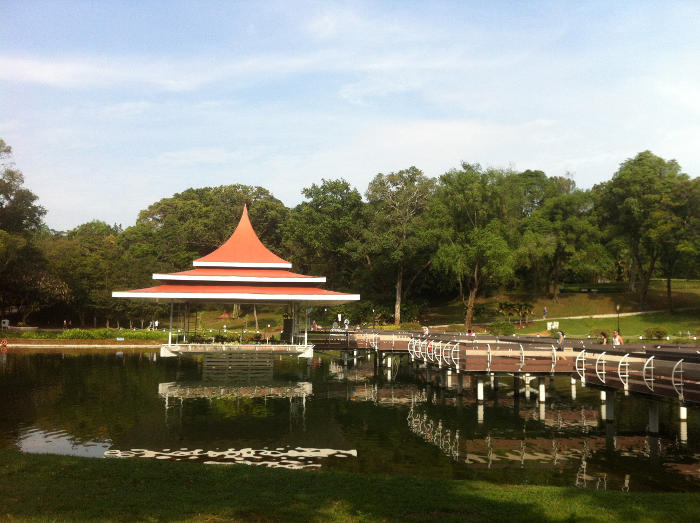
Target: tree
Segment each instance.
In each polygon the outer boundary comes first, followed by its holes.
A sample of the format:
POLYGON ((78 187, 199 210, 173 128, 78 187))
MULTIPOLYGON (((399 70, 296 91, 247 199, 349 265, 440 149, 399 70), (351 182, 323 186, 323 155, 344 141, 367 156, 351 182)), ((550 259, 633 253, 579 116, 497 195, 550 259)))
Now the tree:
POLYGON ((267 189, 236 184, 226 186, 191 189, 156 202, 140 213, 134 230, 127 229, 122 240, 125 249, 137 251, 155 258, 158 268, 163 271, 180 270, 191 266, 192 260, 212 252, 229 238, 241 216, 244 204, 248 204, 249 216, 262 242, 272 250, 279 250, 282 240, 281 226, 286 218, 288 211, 284 204, 272 196, 267 189))
POLYGON ((95 323, 98 315, 109 319, 118 304, 110 297, 115 284, 115 277, 119 266, 120 250, 117 244, 117 236, 120 231, 119 226, 111 226, 101 221, 91 221, 76 228, 63 235, 59 235, 45 243, 45 250, 52 272, 65 282, 70 290, 70 305, 78 316, 81 326, 86 326, 87 317, 91 315, 95 323))
POLYGON ((532 215, 525 227, 528 235, 537 235, 544 240, 538 255, 547 268, 547 293, 552 295, 555 301, 558 301, 559 288, 564 270, 575 270, 579 272, 594 272, 594 264, 598 258, 591 255, 598 245, 599 231, 591 217, 592 199, 590 192, 572 189, 572 192, 562 194, 546 199, 532 215))
POLYGON ((287 220, 283 227, 283 244, 296 268, 298 267, 305 273, 326 275, 330 288, 347 289, 351 284, 355 265, 352 260, 364 227, 363 202, 360 193, 344 180, 325 180, 319 185, 313 184, 302 191, 307 201, 303 202, 291 211, 287 220))
POLYGON ((376 278, 394 281, 394 322, 398 325, 401 321, 401 305, 417 278, 432 262, 430 255, 435 240, 427 229, 425 213, 429 199, 434 191, 435 180, 426 176, 414 166, 404 170, 387 174, 378 174, 369 184, 365 195, 367 199, 367 226, 363 233, 361 242, 355 255, 357 259, 364 261, 366 268, 373 272, 376 278))
POLYGON ((38 231, 43 225, 42 218, 46 213, 45 209, 35 203, 38 198, 34 193, 23 187, 24 178, 21 172, 15 169, 13 164, 8 160, 13 150, 0 138, 0 164, 2 168, 2 174, 0 178, 0 229, 12 234, 25 234, 38 231))
POLYGON ((27 321, 29 315, 40 308, 51 304, 65 296, 66 290, 63 284, 46 271, 46 264, 41 252, 36 247, 36 237, 41 233, 43 226, 42 218, 46 211, 37 204, 37 196, 23 186, 24 180, 22 173, 16 169, 10 160, 12 149, 0 138, 0 166, 2 170, 0 177, 0 305, 6 309, 15 309, 19 314, 22 322, 27 321))
POLYGON ((653 212, 651 217, 652 225, 649 234, 655 243, 659 245, 659 258, 661 273, 666 279, 667 297, 669 311, 673 312, 673 306, 671 288, 671 280, 675 275, 676 268, 685 262, 686 266, 696 264, 700 254, 700 178, 690 179, 680 178, 673 183, 662 197, 657 207, 653 212))
POLYGON ((609 240, 617 240, 629 249, 631 260, 629 281, 630 291, 638 292, 640 307, 645 307, 649 283, 664 247, 652 231, 656 228, 662 201, 679 181, 688 179, 675 160, 666 161, 647 150, 622 163, 620 167, 611 180, 595 186, 594 190, 601 223, 605 226, 609 240))
POLYGON ((483 286, 492 283, 504 283, 513 276, 513 255, 508 239, 509 222, 524 211, 522 206, 513 205, 514 201, 508 197, 507 184, 509 173, 493 169, 482 169, 481 165, 464 163, 461 170, 452 170, 440 177, 437 191, 430 205, 434 216, 434 231, 440 242, 433 256, 435 269, 453 278, 457 284, 460 298, 465 307, 465 326, 469 329, 472 325, 476 297, 483 286))

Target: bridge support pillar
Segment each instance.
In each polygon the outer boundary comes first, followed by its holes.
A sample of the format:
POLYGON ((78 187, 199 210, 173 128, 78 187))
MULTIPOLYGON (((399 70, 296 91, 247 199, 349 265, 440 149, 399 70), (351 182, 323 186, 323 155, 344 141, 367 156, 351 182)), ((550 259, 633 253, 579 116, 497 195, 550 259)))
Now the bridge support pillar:
POLYGON ((482 404, 478 404, 477 407, 477 420, 478 424, 483 424, 484 420, 484 405, 482 404))
POLYGON ((494 384, 495 382, 495 376, 492 374, 491 373, 489 377, 490 381, 490 386, 491 390, 494 390, 495 388, 494 384))
POLYGON ((681 444, 685 445, 688 441, 687 420, 687 407, 681 403, 679 410, 680 418, 680 440, 681 444))
POLYGON ((655 434, 659 434, 659 415, 660 405, 656 402, 652 402, 649 407, 649 425, 648 429, 650 433, 655 434))
POLYGON ((498 391, 499 389, 499 377, 497 376, 492 376, 492 387, 494 391, 498 391))
POLYGON ((546 396, 545 387, 546 377, 538 377, 538 395, 539 417, 539 421, 545 421, 546 413, 546 396))
POLYGON ((601 391, 601 409, 602 417, 607 421, 614 421, 614 411, 615 391, 601 391))
POLYGON ((514 374, 513 377, 513 392, 514 398, 519 398, 520 380, 519 374, 514 374))
POLYGON ((482 377, 478 377, 480 378, 477 378, 477 399, 479 403, 483 403, 484 399, 484 380, 482 377))
POLYGON ((576 400, 577 389, 576 388, 576 378, 572 377, 571 378, 571 396, 572 400, 576 400))
POLYGON ((447 376, 447 384, 446 382, 447 388, 452 388, 452 372, 449 368, 446 372, 447 376))
POLYGON ((457 393, 460 395, 464 394, 463 393, 463 376, 462 374, 458 374, 457 377, 457 393))
POLYGON ((529 402, 531 393, 530 386, 530 374, 526 372, 524 382, 525 380, 525 397, 529 402))

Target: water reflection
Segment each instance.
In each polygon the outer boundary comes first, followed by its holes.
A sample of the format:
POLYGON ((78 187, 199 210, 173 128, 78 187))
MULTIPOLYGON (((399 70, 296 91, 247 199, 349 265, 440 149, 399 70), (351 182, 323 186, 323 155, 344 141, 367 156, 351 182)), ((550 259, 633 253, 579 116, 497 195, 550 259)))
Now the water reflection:
POLYGON ((145 353, 124 351, 120 356, 107 352, 34 354, 8 354, 0 375, 0 445, 30 452, 50 452, 90 456, 139 457, 295 468, 334 468, 361 472, 396 473, 476 479, 510 483, 529 483, 630 490, 696 490, 700 485, 700 422, 697 408, 689 404, 685 420, 681 420, 678 403, 586 387, 566 377, 539 380, 533 377, 448 375, 409 367, 405 362, 367 359, 363 353, 345 358, 318 356, 310 361, 272 355, 243 359, 234 355, 161 359, 145 353))
POLYGON ((67 455, 72 455, 86 457, 101 457, 110 446, 110 442, 92 441, 78 441, 70 434, 64 431, 45 431, 32 428, 20 431, 17 441, 17 445, 23 452, 34 453, 45 453, 67 455))
POLYGON ((300 469, 321 468, 321 460, 329 458, 344 458, 357 456, 357 450, 344 451, 332 449, 279 447, 275 449, 254 449, 250 448, 238 449, 228 449, 224 451, 206 451, 202 449, 189 450, 185 448, 173 451, 166 449, 159 451, 154 451, 142 449, 133 449, 128 451, 110 450, 103 453, 107 457, 129 458, 134 457, 162 459, 174 461, 200 461, 206 464, 238 464, 274 468, 300 469))

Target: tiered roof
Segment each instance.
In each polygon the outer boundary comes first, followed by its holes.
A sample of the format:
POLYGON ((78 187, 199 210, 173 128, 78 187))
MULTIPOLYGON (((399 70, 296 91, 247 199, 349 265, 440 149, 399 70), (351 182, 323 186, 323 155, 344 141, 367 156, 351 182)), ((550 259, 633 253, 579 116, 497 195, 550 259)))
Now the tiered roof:
POLYGON ((211 253, 194 261, 192 270, 165 274, 153 274, 153 279, 159 281, 162 285, 141 289, 113 292, 111 296, 119 298, 142 298, 169 301, 216 301, 254 303, 273 303, 306 302, 313 304, 337 304, 360 300, 360 295, 335 292, 320 288, 320 284, 325 283, 325 277, 314 277, 290 272, 292 265, 272 252, 262 244, 254 230, 248 216, 247 208, 245 205, 240 221, 232 236, 220 247, 211 253))

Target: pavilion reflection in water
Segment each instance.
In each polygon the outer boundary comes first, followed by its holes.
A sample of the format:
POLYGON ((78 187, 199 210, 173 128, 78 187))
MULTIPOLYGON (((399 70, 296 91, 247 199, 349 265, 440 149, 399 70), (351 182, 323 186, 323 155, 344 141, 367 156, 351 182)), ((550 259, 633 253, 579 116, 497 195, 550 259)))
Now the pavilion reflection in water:
MULTIPOLYGON (((180 420, 184 401, 202 399, 209 400, 254 399, 273 400, 288 399, 290 418, 305 419, 306 399, 313 394, 313 387, 311 382, 281 383, 274 380, 274 360, 272 354, 211 353, 202 355, 202 380, 197 382, 177 382, 159 383, 158 393, 164 400, 167 424, 169 411, 173 408, 180 410, 180 420)), ((357 457, 357 449, 346 450, 285 445, 273 448, 230 448, 222 450, 188 449, 189 448, 155 450, 141 449, 120 450, 114 449, 105 452, 105 457, 139 457, 178 461, 199 461, 208 464, 239 464, 277 468, 302 469, 321 468, 323 459, 357 457)))
POLYGON ((176 382, 160 383, 158 387, 159 395, 165 400, 166 422, 170 407, 173 406, 173 400, 179 400, 175 405, 181 408, 184 400, 191 399, 228 399, 237 398, 290 399, 290 413, 299 413, 304 418, 306 407, 306 399, 313 394, 313 386, 311 382, 302 381, 290 382, 274 381, 274 358, 272 354, 211 353, 202 355, 202 380, 195 382, 176 382))

